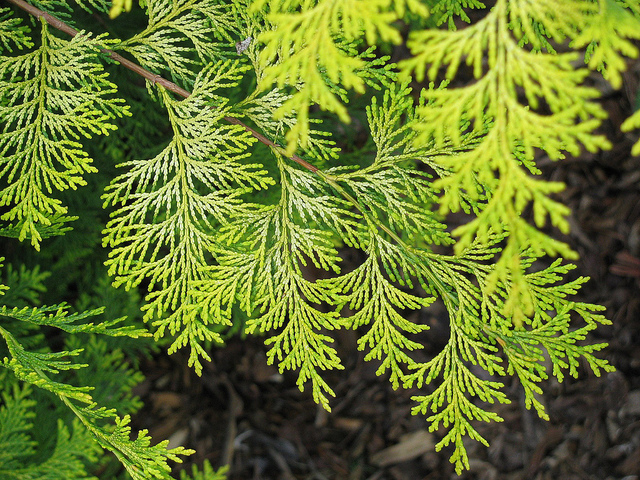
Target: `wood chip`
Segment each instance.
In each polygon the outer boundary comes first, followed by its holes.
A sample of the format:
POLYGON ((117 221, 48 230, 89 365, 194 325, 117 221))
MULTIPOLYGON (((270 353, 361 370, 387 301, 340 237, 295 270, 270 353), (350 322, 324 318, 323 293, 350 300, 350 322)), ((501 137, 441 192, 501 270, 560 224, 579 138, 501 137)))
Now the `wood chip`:
POLYGON ((425 430, 421 430, 402 436, 400 442, 371 456, 371 463, 378 466, 387 466, 410 460, 430 451, 434 448, 435 442, 432 434, 425 430))

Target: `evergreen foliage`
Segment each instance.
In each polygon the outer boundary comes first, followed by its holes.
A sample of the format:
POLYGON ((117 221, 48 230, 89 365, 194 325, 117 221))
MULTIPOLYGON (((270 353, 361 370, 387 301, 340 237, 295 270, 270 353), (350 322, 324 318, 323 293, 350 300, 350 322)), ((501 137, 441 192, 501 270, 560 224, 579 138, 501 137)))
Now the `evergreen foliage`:
MULTIPOLYGON (((142 380, 140 374, 126 367, 120 349, 107 353, 108 345, 93 337, 88 344, 81 344, 75 336, 69 339, 66 350, 51 352, 41 331, 42 326, 54 327, 70 334, 84 333, 137 338, 148 334, 146 330, 122 324, 123 318, 93 324, 86 322, 87 318, 100 314, 103 309, 91 310, 69 314, 66 306, 62 304, 57 306, 23 307, 1 305, 0 312, 3 322, 0 333, 6 345, 2 365, 5 369, 0 380, 3 390, 3 405, 0 411, 0 425, 4 456, 0 464, 0 477, 5 478, 81 479, 90 478, 85 467, 96 462, 100 447, 112 451, 134 479, 169 478, 170 469, 166 460, 179 460, 178 455, 192 452, 181 447, 166 450, 167 440, 152 447, 145 431, 139 432, 136 440, 130 440, 129 415, 119 416, 118 410, 133 412, 140 407, 139 402, 131 397, 131 388, 142 380), (75 416, 68 425, 64 420, 65 412, 56 412, 57 423, 52 430, 58 434, 50 452, 37 451, 39 444, 32 435, 35 402, 31 394, 33 386, 51 393, 75 416), (91 372, 88 376, 76 375, 77 379, 86 381, 81 387, 66 381, 63 374, 87 368, 88 364, 77 363, 72 360, 84 353, 81 358, 92 361, 91 372), (90 393, 94 388, 98 386, 95 395, 90 393), (113 403, 115 407, 107 407, 106 403, 113 403)), ((37 272, 24 272, 19 278, 11 277, 26 291, 40 289, 37 272)), ((38 418, 38 424, 43 425, 47 419, 38 418)), ((40 397, 40 404, 51 400, 40 397)))
MULTIPOLYGON (((613 368, 595 355, 606 345, 585 342, 588 333, 606 321, 601 307, 571 300, 586 278, 567 279, 573 266, 553 257, 575 258, 571 248, 541 230, 547 224, 568 232, 568 208, 552 198, 564 185, 540 179, 535 154, 542 152, 553 160, 611 147, 598 130, 605 114, 587 80, 594 70, 619 89, 626 58, 639 55, 633 40, 640 38, 640 3, 635 0, 496 0, 490 8, 476 0, 206 0, 77 1, 77 9, 57 0, 30 2, 66 22, 65 26, 18 0, 9 0, 15 7, 0 9, 0 235, 42 247, 47 237, 65 235, 76 215, 63 202, 65 191, 83 186, 93 174, 104 177, 103 208, 111 213, 102 233, 114 287, 147 292, 142 309, 156 339, 171 338, 169 353, 188 346, 190 364, 199 374, 209 349, 244 312, 244 332, 265 335, 268 361, 297 372, 300 390, 309 384, 315 401, 329 410, 333 391, 322 374, 342 367, 330 333, 339 328, 357 329, 359 346, 396 387, 421 387, 413 413, 425 415, 431 430, 444 429, 437 450, 450 445, 457 472, 469 467, 464 438, 486 443, 473 423, 502 420, 487 404, 510 401, 503 391, 505 377, 517 377, 525 392, 527 406, 546 419, 539 384, 551 374, 560 381, 587 366, 597 375, 613 368), (373 150, 342 151, 320 121, 330 115, 348 124, 350 99, 373 92, 365 112, 373 150), (425 308, 441 300, 449 314, 450 338, 441 352, 425 362, 414 352, 423 347, 413 336, 429 327, 409 321, 409 312, 425 308), (400 24, 409 26, 409 56, 396 65, 375 50, 402 43, 400 24), (471 220, 450 232, 445 214, 464 211, 471 220), (345 249, 359 250, 362 262, 354 267, 340 258, 345 249), (25 23, 17 13, 22 9, 42 19, 25 23), (147 80, 140 89, 124 66, 147 80), (473 9, 485 9, 487 14, 472 22, 473 9), (83 12, 98 14, 102 22, 94 24, 83 12), (75 36, 64 39, 48 23, 75 36), (319 279, 308 274, 312 268, 325 272, 319 279)), ((178 460, 185 449, 166 450, 166 441, 152 447, 146 431, 131 440, 128 413, 139 406, 128 394, 136 376, 118 386, 120 400, 110 408, 88 394, 95 378, 84 376, 79 388, 57 377, 85 367, 72 361, 82 350, 72 337, 63 352, 42 348, 42 326, 90 336, 86 358, 113 374, 124 357, 98 354, 106 347, 93 335, 141 337, 146 333, 114 316, 90 322, 102 309, 69 313, 67 305, 33 306, 39 287, 10 289, 1 308, 6 353, 1 432, 7 466, 33 455, 31 386, 53 393, 76 417, 72 426, 60 423, 52 463, 69 454, 69 478, 83 478, 85 464, 96 460, 96 450, 74 450, 90 433, 99 446, 115 453, 133 478, 170 478, 166 460, 178 460)), ((38 286, 40 270, 22 270, 20 277, 38 286)), ((193 478, 220 478, 207 463, 193 478)), ((640 126, 637 111, 622 126, 627 132, 640 126)), ((96 191, 73 194, 89 198, 96 191)))

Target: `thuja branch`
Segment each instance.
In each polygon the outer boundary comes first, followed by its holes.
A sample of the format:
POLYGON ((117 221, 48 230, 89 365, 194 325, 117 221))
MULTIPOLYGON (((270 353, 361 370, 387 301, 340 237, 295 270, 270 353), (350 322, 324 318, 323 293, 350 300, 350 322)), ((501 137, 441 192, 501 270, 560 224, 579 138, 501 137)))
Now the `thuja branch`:
MULTIPOLYGON (((141 76, 152 83, 157 84, 170 91, 184 98, 188 98, 191 93, 172 82, 159 75, 155 74, 132 61, 109 49, 101 49, 101 52, 126 68, 141 76)), ((224 116, 224 120, 230 123, 241 126, 260 142, 274 149, 313 173, 318 173, 319 169, 297 155, 286 155, 284 148, 253 129, 234 117, 224 116)), ((29 4, 23 0, 6 0, 19 8, 36 17, 45 21, 53 27, 73 37, 78 36, 80 32, 52 15, 45 12, 29 4)))
MULTIPOLYGON (((224 116, 224 120, 230 123, 241 126, 260 142, 274 149, 287 158, 292 160, 320 177, 353 205, 365 218, 370 219, 370 217, 360 203, 341 187, 333 176, 322 171, 297 155, 287 155, 284 148, 234 117, 224 116)), ((110 49, 101 49, 102 53, 126 68, 141 76, 152 83, 160 85, 170 91, 184 98, 188 98, 191 93, 165 78, 150 71, 110 49)), ((7 0, 11 3, 32 15, 42 19, 55 28, 73 37, 80 34, 80 32, 57 18, 29 4, 23 0, 7 0)), ((376 222, 378 227, 400 244, 405 243, 385 225, 376 222)))
MULTIPOLYGON (((368 223, 373 224, 378 228, 383 231, 398 244, 418 260, 418 255, 396 234, 388 227, 373 217, 365 207, 342 187, 334 176, 324 172, 297 155, 287 155, 284 148, 234 117, 224 116, 224 120, 230 123, 241 126, 260 142, 274 149, 286 158, 292 160, 319 177, 348 201, 365 219, 368 223)), ((150 71, 110 49, 104 48, 101 52, 124 67, 141 76, 153 84, 157 84, 170 91, 184 98, 188 98, 191 93, 165 78, 150 71)), ((32 15, 47 22, 51 26, 73 37, 82 33, 52 15, 41 10, 29 4, 23 0, 7 0, 11 3, 32 15)), ((436 275, 430 272, 429 278, 437 287, 442 297, 450 300, 453 304, 457 304, 457 300, 436 275)))

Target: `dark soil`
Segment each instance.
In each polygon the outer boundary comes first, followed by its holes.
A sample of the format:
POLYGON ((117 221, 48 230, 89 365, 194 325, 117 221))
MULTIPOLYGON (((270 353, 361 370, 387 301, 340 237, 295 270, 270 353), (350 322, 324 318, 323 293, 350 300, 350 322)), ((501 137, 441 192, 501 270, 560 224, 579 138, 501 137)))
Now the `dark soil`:
MULTIPOLYGON (((186 356, 158 357, 144 365, 147 380, 138 390, 146 405, 136 420, 139 427, 149 428, 154 439, 171 439, 172 445, 184 445, 198 451, 187 463, 209 459, 214 465, 231 464, 231 479, 348 479, 441 480, 445 479, 510 480, 638 480, 640 471, 640 158, 630 157, 630 148, 638 136, 621 134, 618 126, 630 114, 637 94, 638 64, 626 75, 624 92, 605 92, 604 104, 611 117, 603 129, 614 145, 612 150, 553 163, 541 157, 539 163, 547 178, 565 182, 568 187, 559 197, 572 208, 572 232, 565 240, 580 253, 577 272, 592 278, 580 293, 580 300, 604 305, 614 325, 598 329, 590 341, 610 343, 602 353, 618 370, 598 378, 585 369, 578 379, 568 378, 561 384, 552 379, 544 383, 542 400, 551 419, 547 423, 525 408, 522 390, 516 382, 506 388, 512 403, 490 407, 503 417, 505 422, 476 425, 490 443, 489 447, 467 441, 471 469, 458 478, 448 460, 450 449, 435 453, 433 446, 443 435, 443 431, 429 432, 423 417, 411 415, 413 391, 395 390, 375 373, 377 365, 363 362, 363 354, 356 350, 354 332, 338 332, 337 343, 346 369, 326 376, 337 393, 329 414, 314 404, 310 391, 299 392, 293 374, 280 375, 275 367, 266 365, 265 348, 260 338, 232 339, 225 348, 215 350, 200 379, 186 365, 186 356)), ((438 349, 448 334, 444 314, 437 306, 422 313, 432 328, 421 337, 427 354, 438 349)))

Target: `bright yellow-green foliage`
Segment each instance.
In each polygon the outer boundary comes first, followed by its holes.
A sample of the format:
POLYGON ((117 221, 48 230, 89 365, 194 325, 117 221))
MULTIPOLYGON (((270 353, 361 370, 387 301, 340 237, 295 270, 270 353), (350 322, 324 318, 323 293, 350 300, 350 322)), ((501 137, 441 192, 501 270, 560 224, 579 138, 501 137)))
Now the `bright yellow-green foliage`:
POLYGON ((235 83, 247 69, 236 62, 227 61, 211 65, 203 70, 196 80, 192 94, 187 100, 174 101, 164 89, 159 92, 173 126, 172 139, 156 157, 146 160, 133 160, 123 165, 128 168, 126 173, 114 179, 104 196, 105 204, 122 204, 108 225, 104 243, 112 248, 108 263, 111 274, 116 276, 115 285, 125 284, 129 289, 148 279, 151 292, 145 309, 148 320, 160 317, 153 323, 157 328, 156 337, 161 338, 167 328, 172 335, 178 335, 170 351, 189 345, 193 353, 192 360, 200 373, 199 357, 210 358, 200 343, 204 340, 221 341, 220 335, 209 330, 210 316, 191 315, 194 305, 189 284, 203 279, 203 270, 207 264, 206 255, 216 243, 215 230, 241 211, 253 211, 252 205, 243 204, 238 197, 247 188, 265 188, 274 182, 259 165, 242 161, 248 156, 246 151, 254 140, 239 126, 221 124, 221 119, 230 112, 226 101, 214 93, 216 89, 235 83), (216 104, 215 111, 207 107, 216 104))
MULTIPOLYGON (((112 119, 129 113, 121 100, 110 98, 117 88, 107 80, 107 76, 97 58, 98 50, 106 41, 102 38, 77 37, 69 41, 60 39, 52 35, 47 25, 42 24, 40 47, 22 55, 5 57, 0 60, 0 97, 2 101, 0 143, 0 174, 8 180, 0 191, 0 206, 10 206, 0 219, 13 225, 19 239, 30 238, 33 246, 38 249, 43 236, 42 227, 55 226, 67 212, 67 208, 55 197, 54 192, 85 185, 83 174, 95 172, 91 159, 83 149, 80 140, 95 135, 105 135, 116 128, 112 119)), ((15 36, 3 38, 2 42, 8 46, 13 42, 19 50, 33 43, 4 23, 15 36)))
POLYGON ((537 180, 529 174, 539 173, 533 162, 535 149, 542 149, 553 160, 564 158, 564 151, 577 156, 582 148, 592 151, 610 146, 606 138, 594 133, 605 113, 594 100, 599 92, 582 84, 589 72, 586 68, 576 68, 578 53, 558 54, 550 48, 546 36, 558 43, 568 39, 576 49, 590 44, 592 51, 589 61, 590 68, 601 68, 617 89, 620 85, 620 70, 625 64, 618 51, 635 58, 637 50, 625 37, 640 38, 637 18, 615 2, 553 1, 528 2, 499 0, 486 17, 469 27, 458 31, 429 30, 412 32, 408 44, 414 56, 399 65, 406 76, 415 71, 416 80, 437 80, 439 69, 446 69, 445 78, 453 81, 463 61, 470 66, 477 81, 460 88, 431 88, 422 92, 427 104, 417 110, 421 120, 418 141, 433 139, 438 147, 449 141, 458 146, 464 126, 470 122, 474 131, 483 133, 483 139, 475 148, 458 157, 442 158, 441 163, 454 173, 435 184, 446 192, 439 207, 442 213, 460 210, 459 190, 463 189, 477 201, 487 188, 491 191, 489 200, 475 219, 453 232, 459 239, 455 250, 460 252, 476 238, 485 241, 490 232, 509 232, 509 238, 490 284, 508 273, 515 274, 507 309, 519 317, 521 309, 529 316, 532 312, 531 298, 519 273, 519 251, 532 246, 540 254, 575 256, 568 246, 553 240, 528 223, 521 215, 526 207, 532 205, 536 227, 543 227, 547 220, 564 232, 568 231, 567 208, 548 197, 563 188, 561 184, 537 180), (526 43, 532 48, 519 48, 526 43))
MULTIPOLYGON (((535 180, 534 149, 542 149, 553 159, 563 158, 565 151, 576 156, 582 147, 592 151, 610 146, 606 138, 594 133, 605 113, 594 100, 599 92, 582 84, 590 70, 576 67, 578 52, 557 54, 549 42, 569 42, 573 49, 588 47, 588 67, 601 70, 614 87, 619 89, 626 56, 635 57, 639 52, 628 39, 640 38, 636 2, 598 1, 500 1, 479 22, 457 31, 452 20, 454 14, 464 14, 463 6, 480 7, 480 2, 436 1, 429 5, 439 24, 448 19, 449 31, 435 28, 411 32, 407 44, 414 56, 399 63, 402 75, 435 81, 454 80, 462 63, 469 64, 477 81, 460 88, 431 88, 421 92, 427 103, 419 108, 418 143, 433 141, 441 148, 447 141, 458 147, 461 133, 469 127, 485 136, 481 143, 458 157, 446 156, 438 161, 453 174, 434 184, 445 192, 439 207, 442 214, 461 209, 459 191, 464 190, 474 202, 491 190, 491 197, 476 218, 453 232, 459 238, 455 251, 460 252, 477 237, 485 242, 490 232, 511 233, 490 283, 513 276, 513 285, 506 308, 521 322, 523 314, 532 315, 532 298, 527 293, 519 265, 519 251, 532 245, 543 254, 576 257, 568 246, 537 230, 548 221, 566 233, 568 209, 549 197, 563 188, 562 184, 535 180), (535 227, 520 216, 527 206, 533 207, 535 227)), ((306 142, 309 105, 316 103, 337 114, 344 121, 348 119, 347 110, 331 87, 336 83, 359 92, 364 88, 363 65, 340 49, 341 41, 353 42, 362 37, 372 46, 378 39, 398 43, 400 39, 392 24, 405 12, 405 2, 344 0, 292 1, 255 1, 253 10, 268 6, 267 19, 277 27, 259 35, 266 45, 260 58, 263 63, 279 62, 268 67, 260 85, 296 85, 296 94, 275 113, 279 116, 290 110, 297 112, 299 123, 286 134, 290 152, 306 142)), ((408 9, 418 15, 428 15, 423 3, 407 2, 408 9)), ((638 125, 631 120, 622 127, 628 130, 638 125)))
MULTIPOLYGON (((144 0, 126 14, 126 2, 113 2, 113 38, 82 34, 67 42, 43 26, 37 43, 6 8, 0 12, 0 205, 7 207, 0 233, 40 244, 43 237, 62 233, 67 212, 55 192, 81 185, 93 167, 81 139, 112 132, 100 155, 120 168, 102 195, 104 207, 113 210, 102 237, 115 286, 147 289, 145 316, 158 338, 172 337, 170 352, 188 346, 190 363, 199 373, 211 342, 222 342, 221 331, 234 324, 266 338, 268 359, 282 370, 297 370, 300 390, 309 383, 315 400, 329 410, 333 392, 322 372, 343 368, 330 333, 339 328, 356 329, 367 360, 378 361, 378 374, 388 373, 394 387, 423 387, 413 412, 425 415, 431 429, 445 428, 437 450, 449 445, 458 473, 469 466, 464 437, 486 443, 473 426, 478 421, 501 421, 498 415, 478 402, 507 402, 503 378, 517 376, 526 393, 526 406, 547 417, 538 395, 547 376, 578 375, 581 363, 598 374, 613 368, 595 355, 605 345, 584 342, 589 332, 606 321, 600 307, 570 300, 586 279, 564 280, 572 266, 547 257, 575 257, 570 247, 540 230, 548 224, 566 233, 568 208, 552 198, 564 185, 540 179, 536 161, 542 155, 554 160, 611 146, 597 130, 605 116, 589 77, 598 74, 619 89, 627 58, 639 55, 632 41, 640 37, 640 2, 633 0, 496 0, 490 9, 475 0, 144 0), (438 299, 449 313, 450 338, 443 350, 425 361, 415 335, 428 327, 409 320, 411 312, 427 308, 438 299), (343 154, 319 119, 350 120, 351 100, 366 101, 366 121, 372 142, 343 154), (110 81, 99 63, 104 47, 130 57, 148 70, 146 88, 135 90, 130 79, 110 65, 110 81), (469 222, 448 233, 446 214, 463 210, 470 215, 469 222), (192 94, 181 100, 163 86, 161 75, 192 94), (396 65, 376 50, 389 51, 404 42, 408 46, 392 50, 404 58, 396 65), (357 251, 358 264, 341 260, 345 248, 357 251), (128 111, 117 95, 129 104, 135 128, 123 128, 128 111), (145 19, 129 36, 125 19, 145 19), (160 144, 150 142, 155 127, 162 132, 160 144), (410 79, 425 83, 420 91, 409 89, 410 79), (260 131, 254 135, 240 121, 260 131)), ((109 1, 78 2, 81 8, 107 16, 109 1)), ((73 23, 64 1, 38 2, 73 23)), ((127 422, 119 419, 116 442, 125 442, 127 422)), ((640 125, 638 112, 622 125, 627 132, 640 125)), ((4 365, 25 381, 29 375, 10 362, 4 365)), ((349 125, 325 124, 328 131, 348 131, 349 125)))
MULTIPOLYGON (((396 11, 390 9, 391 0, 328 0, 315 2, 296 0, 259 0, 251 4, 251 12, 269 11, 265 18, 277 28, 265 30, 258 39, 266 44, 260 54, 260 62, 266 67, 260 81, 260 89, 270 89, 274 84, 281 88, 287 85, 300 86, 288 101, 275 112, 275 118, 281 118, 287 113, 293 111, 297 116, 297 124, 285 135, 289 144, 288 153, 292 154, 297 144, 306 147, 309 135, 309 108, 314 104, 319 104, 323 108, 336 113, 343 122, 349 122, 349 115, 336 90, 336 85, 361 93, 365 92, 367 63, 365 59, 358 58, 349 47, 364 37, 369 45, 375 45, 378 40, 400 43, 401 39, 399 32, 391 25, 405 9, 405 0, 396 2, 396 11)), ((410 8, 425 15, 428 9, 416 0, 406 2, 410 8)))
POLYGON ((117 49, 131 54, 144 67, 156 71, 168 71, 172 80, 183 82, 190 86, 194 80, 193 73, 209 63, 221 58, 224 54, 221 50, 220 40, 227 44, 232 42, 231 34, 234 30, 232 12, 227 6, 207 0, 182 0, 170 2, 146 1, 146 11, 148 18, 148 24, 144 30, 120 43, 117 49), (185 40, 189 44, 188 48, 181 45, 185 40))

